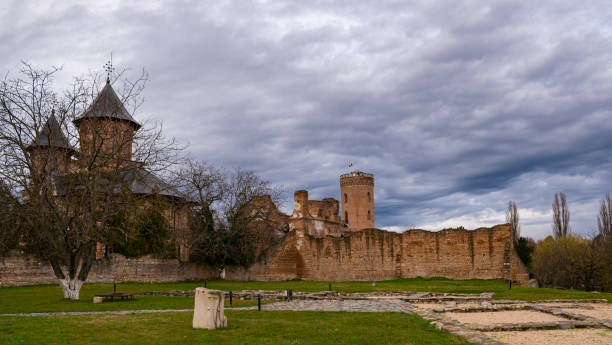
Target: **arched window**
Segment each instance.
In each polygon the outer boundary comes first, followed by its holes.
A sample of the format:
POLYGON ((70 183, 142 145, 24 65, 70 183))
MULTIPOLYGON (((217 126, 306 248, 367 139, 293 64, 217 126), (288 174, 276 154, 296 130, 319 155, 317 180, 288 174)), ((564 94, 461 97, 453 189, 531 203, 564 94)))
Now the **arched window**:
POLYGON ((368 220, 371 220, 371 212, 372 211, 368 210, 367 217, 368 220))
POLYGON ((349 224, 348 223, 348 213, 349 212, 345 211, 345 223, 349 224))
POLYGON ((371 196, 369 191, 367 194, 367 202, 371 202, 371 196))
POLYGON ((348 201, 348 196, 346 192, 344 195, 344 200, 346 204, 348 201))

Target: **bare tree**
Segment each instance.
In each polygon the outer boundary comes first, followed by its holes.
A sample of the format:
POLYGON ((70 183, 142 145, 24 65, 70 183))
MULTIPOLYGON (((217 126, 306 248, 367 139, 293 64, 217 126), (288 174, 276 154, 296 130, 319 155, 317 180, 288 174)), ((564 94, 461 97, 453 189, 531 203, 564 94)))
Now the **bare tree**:
MULTIPOLYGON (((61 93, 54 92, 52 81, 59 69, 40 70, 24 62, 20 77, 0 81, 0 178, 22 195, 18 215, 26 251, 47 260, 51 265, 66 298, 76 300, 95 259, 96 245, 107 241, 109 233, 108 223, 116 214, 137 209, 139 195, 133 190, 138 181, 150 179, 153 173, 170 165, 179 150, 172 140, 168 141, 162 135, 159 126, 143 126, 135 121, 125 107, 136 109, 141 102, 141 93, 147 78, 144 72, 134 81, 125 81, 122 96, 117 96, 111 85, 110 75, 105 81, 97 74, 75 79, 68 89, 61 93)), ((114 80, 122 78, 120 73, 114 80)))
POLYGON ((275 240, 275 230, 284 223, 276 218, 279 214, 276 205, 280 202, 282 194, 282 187, 273 186, 267 181, 262 179, 253 172, 239 169, 235 169, 229 177, 225 189, 225 194, 220 207, 220 220, 219 225, 228 235, 226 264, 248 267, 257 259, 258 253, 262 252, 269 244, 275 240))
POLYGON ((208 162, 196 161, 188 159, 176 174, 177 183, 192 202, 190 217, 190 230, 184 239, 189 245, 192 260, 198 261, 215 266, 224 266, 217 264, 225 261, 225 250, 223 234, 219 232, 215 220, 218 216, 218 206, 225 194, 227 174, 224 170, 217 168, 208 162))
POLYGON ((190 225, 191 229, 191 252, 193 260, 203 262, 222 270, 227 266, 240 266, 247 267, 254 262, 261 253, 276 240, 278 230, 286 223, 276 206, 279 202, 282 194, 282 189, 271 185, 251 171, 237 169, 230 173, 205 162, 190 161, 178 172, 178 180, 186 194, 190 195, 193 202, 190 225))
POLYGON ((571 230, 569 225, 570 219, 570 214, 566 199, 566 195, 562 192, 557 194, 555 194, 552 206, 553 214, 553 234, 556 239, 564 237, 568 235, 571 230))
POLYGON ((513 241, 516 245, 520 238, 520 230, 519 215, 517 205, 514 201, 509 201, 507 210, 506 211, 506 222, 511 224, 513 241))
POLYGON ((598 218, 598 227, 599 233, 605 241, 612 238, 612 198, 609 193, 606 193, 605 199, 601 201, 599 213, 598 218))

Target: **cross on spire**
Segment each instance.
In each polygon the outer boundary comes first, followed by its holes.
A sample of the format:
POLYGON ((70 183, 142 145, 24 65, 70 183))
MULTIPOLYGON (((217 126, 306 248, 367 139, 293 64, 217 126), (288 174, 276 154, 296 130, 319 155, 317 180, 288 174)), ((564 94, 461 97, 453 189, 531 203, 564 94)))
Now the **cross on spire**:
POLYGON ((104 69, 107 73, 107 84, 110 83, 110 78, 115 68, 113 67, 112 60, 112 51, 110 55, 110 60, 104 65, 104 69))

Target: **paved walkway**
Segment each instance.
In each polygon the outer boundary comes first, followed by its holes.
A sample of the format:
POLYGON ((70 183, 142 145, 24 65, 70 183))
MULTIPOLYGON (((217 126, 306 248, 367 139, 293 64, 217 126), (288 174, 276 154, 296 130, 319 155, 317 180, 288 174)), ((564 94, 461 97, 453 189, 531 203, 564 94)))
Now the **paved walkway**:
MULTIPOLYGON (((277 310, 310 311, 338 311, 361 312, 403 312, 410 313, 409 303, 398 300, 390 300, 295 300, 291 302, 280 302, 262 305, 262 310, 268 310, 272 311, 277 310)), ((132 310, 110 311, 70 312, 21 313, 13 314, 0 314, 0 317, 35 317, 58 316, 102 315, 121 315, 136 314, 159 313, 188 312, 194 311, 191 309, 163 309, 161 310, 132 310)), ((255 305, 247 307, 225 308, 227 310, 253 310, 257 308, 255 305)))
POLYGON ((405 302, 398 299, 380 299, 378 300, 296 300, 289 302, 281 302, 263 305, 261 310, 281 310, 304 311, 336 311, 359 312, 400 312, 411 313, 410 303, 405 302))

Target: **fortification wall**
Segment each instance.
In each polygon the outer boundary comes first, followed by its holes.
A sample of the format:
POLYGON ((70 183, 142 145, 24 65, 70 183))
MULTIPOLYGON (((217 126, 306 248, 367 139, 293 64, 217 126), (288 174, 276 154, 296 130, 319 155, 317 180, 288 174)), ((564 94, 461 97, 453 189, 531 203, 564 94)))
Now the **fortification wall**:
POLYGON ((232 280, 250 280, 269 281, 290 280, 296 278, 296 272, 298 264, 298 257, 296 249, 296 231, 291 231, 281 239, 279 243, 272 247, 265 253, 261 256, 260 260, 247 269, 236 267, 230 267, 226 268, 225 279, 232 280))
POLYGON ((430 232, 422 230, 411 230, 401 234, 377 229, 368 229, 344 234, 340 237, 334 236, 316 237, 300 231, 293 231, 288 234, 293 237, 279 246, 276 253, 287 253, 295 249, 295 274, 290 274, 293 267, 287 260, 287 256, 279 256, 271 253, 266 260, 248 270, 248 279, 263 280, 275 280, 282 275, 283 279, 298 278, 308 280, 378 280, 420 277, 444 277, 452 279, 512 279, 519 284, 525 284, 528 280, 527 272, 511 245, 511 231, 509 225, 500 225, 492 228, 483 228, 475 230, 446 230, 438 232, 430 232))
MULTIPOLYGON (((182 263, 177 260, 164 260, 146 256, 138 258, 127 258, 118 254, 112 254, 110 259, 103 259, 95 262, 87 279, 88 282, 136 281, 141 282, 167 282, 191 280, 218 279, 219 273, 216 269, 193 263, 182 263)), ((51 267, 48 263, 31 256, 24 255, 17 251, 13 251, 10 256, 0 259, 0 286, 14 286, 38 284, 58 283, 51 267)))
MULTIPOLYGON (((297 278, 308 280, 380 280, 419 277, 444 277, 454 279, 510 279, 519 284, 525 284, 528 280, 527 272, 511 245, 511 230, 508 224, 473 230, 447 230, 436 232, 414 230, 398 233, 375 229, 347 232, 340 236, 313 236, 303 231, 292 230, 261 256, 260 260, 248 269, 226 268, 225 279, 240 280, 287 280, 297 278)), ((188 280, 214 279, 219 277, 219 272, 206 266, 190 263, 182 263, 177 260, 160 260, 149 256, 140 258, 129 259, 115 253, 112 258, 96 261, 88 278, 90 282, 134 281, 145 282, 166 282, 188 280)), ((57 282, 49 264, 32 257, 15 253, 0 261, 0 286, 8 286, 49 283, 57 282)))

